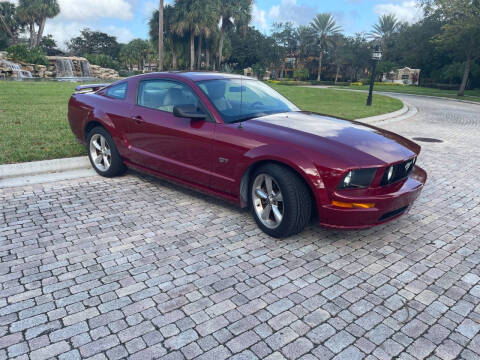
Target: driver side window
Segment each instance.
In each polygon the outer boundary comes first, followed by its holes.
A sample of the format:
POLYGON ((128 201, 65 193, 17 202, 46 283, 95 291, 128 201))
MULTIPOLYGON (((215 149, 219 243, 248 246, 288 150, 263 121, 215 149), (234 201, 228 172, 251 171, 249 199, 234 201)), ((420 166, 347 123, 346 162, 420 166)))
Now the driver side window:
POLYGON ((173 113, 173 107, 180 105, 192 105, 198 108, 199 104, 199 100, 196 94, 187 86, 177 82, 165 80, 146 80, 140 82, 138 92, 137 105, 157 110, 173 113))

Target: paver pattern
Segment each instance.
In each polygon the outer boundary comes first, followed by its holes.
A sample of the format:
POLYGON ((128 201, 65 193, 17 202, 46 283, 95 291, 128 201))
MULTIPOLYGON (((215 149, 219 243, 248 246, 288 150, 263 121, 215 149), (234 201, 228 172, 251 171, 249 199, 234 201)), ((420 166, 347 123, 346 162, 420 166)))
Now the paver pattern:
POLYGON ((94 177, 43 185, 0 190, 0 359, 151 359, 361 359, 478 359, 480 355, 480 242, 480 106, 418 97, 404 97, 421 111, 413 118, 388 124, 384 126, 407 137, 433 137, 441 139, 444 143, 424 144, 419 162, 430 174, 423 193, 409 214, 394 222, 364 231, 331 231, 312 226, 300 235, 284 240, 274 240, 259 231, 248 213, 221 201, 133 172, 116 180, 94 177))

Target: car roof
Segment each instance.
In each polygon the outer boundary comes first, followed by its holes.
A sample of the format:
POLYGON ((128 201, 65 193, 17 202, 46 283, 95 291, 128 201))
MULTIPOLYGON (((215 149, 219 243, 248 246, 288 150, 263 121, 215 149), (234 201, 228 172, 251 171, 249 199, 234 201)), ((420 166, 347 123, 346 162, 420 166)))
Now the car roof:
POLYGON ((241 79, 258 80, 251 77, 247 77, 242 75, 228 73, 212 72, 204 71, 206 72, 196 71, 198 72, 184 71, 173 71, 169 72, 147 73, 138 76, 141 77, 148 76, 150 77, 156 74, 160 75, 169 74, 174 75, 177 77, 187 79, 195 82, 202 81, 212 80, 233 79, 241 79))

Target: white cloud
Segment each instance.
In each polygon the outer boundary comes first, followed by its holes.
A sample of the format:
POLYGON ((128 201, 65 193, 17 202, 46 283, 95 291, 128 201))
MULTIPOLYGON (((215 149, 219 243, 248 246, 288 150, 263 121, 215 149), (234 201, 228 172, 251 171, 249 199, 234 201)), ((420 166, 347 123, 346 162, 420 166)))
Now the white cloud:
POLYGON ((134 15, 132 3, 126 0, 84 0, 80 1, 76 0, 58 0, 61 10, 60 17, 71 20, 82 20, 101 17, 105 18, 114 18, 124 20, 128 20, 132 19, 134 15))
POLYGON ((292 22, 298 25, 306 25, 311 21, 318 11, 316 7, 309 6, 307 5, 297 4, 297 0, 281 0, 280 4, 272 6, 269 11, 269 17, 272 21, 279 22, 292 22))
POLYGON ((269 17, 274 18, 276 18, 280 16, 280 6, 278 5, 274 5, 276 6, 272 6, 269 12, 269 17))
POLYGON ((259 9, 257 5, 253 3, 252 10, 252 17, 251 24, 256 27, 262 30, 266 31, 268 27, 267 21, 266 18, 266 11, 264 10, 259 9))
POLYGON ((87 27, 92 30, 104 32, 117 37, 117 41, 123 43, 127 43, 135 37, 128 28, 112 26, 104 26, 100 27, 95 24, 89 23, 54 21, 47 22, 44 34, 51 34, 56 41, 59 48, 66 51, 66 43, 72 38, 80 35, 81 30, 87 27))
POLYGON ((374 7, 374 12, 379 15, 392 14, 396 16, 398 20, 407 22, 411 24, 416 22, 422 19, 424 15, 423 11, 418 5, 416 1, 405 1, 400 4, 395 4, 391 3, 385 4, 379 4, 374 7))

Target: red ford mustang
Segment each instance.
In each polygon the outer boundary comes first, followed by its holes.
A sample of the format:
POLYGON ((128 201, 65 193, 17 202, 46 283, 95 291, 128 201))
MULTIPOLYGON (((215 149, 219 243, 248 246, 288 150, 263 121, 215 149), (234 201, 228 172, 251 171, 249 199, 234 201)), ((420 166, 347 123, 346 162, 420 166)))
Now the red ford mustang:
POLYGON ((76 137, 87 146, 92 165, 99 174, 108 177, 120 175, 129 167, 161 177, 223 198, 250 209, 259 227, 273 237, 286 237, 300 232, 313 217, 318 217, 320 225, 335 228, 355 229, 371 227, 393 219, 407 212, 420 193, 426 179, 426 172, 415 164, 421 146, 395 134, 356 122, 343 120, 303 111, 265 84, 253 79, 228 74, 187 72, 183 73, 159 73, 136 76, 108 85, 79 86, 69 102, 69 122, 76 137))

